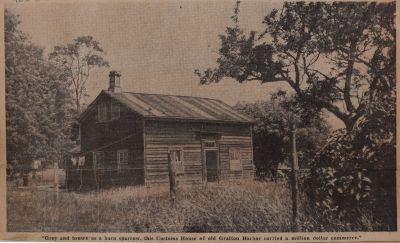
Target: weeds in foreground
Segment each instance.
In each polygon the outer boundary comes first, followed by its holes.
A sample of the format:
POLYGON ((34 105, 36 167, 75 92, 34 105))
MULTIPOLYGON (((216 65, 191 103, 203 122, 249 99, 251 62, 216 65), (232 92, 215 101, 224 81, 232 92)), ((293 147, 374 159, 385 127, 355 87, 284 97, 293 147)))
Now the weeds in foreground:
MULTIPOLYGON (((17 231, 32 232, 38 231, 97 232, 286 232, 291 231, 291 211, 290 192, 285 185, 278 183, 263 183, 251 181, 241 181, 233 183, 212 184, 182 188, 177 191, 175 199, 171 200, 167 187, 163 186, 151 188, 141 187, 127 187, 87 193, 65 192, 56 193, 50 190, 37 189, 21 190, 9 188, 7 194, 7 220, 8 231, 13 232, 17 231)), ((370 219, 366 216, 361 221, 351 225, 322 217, 303 201, 300 210, 301 231, 343 231, 372 230, 373 226, 370 219)))

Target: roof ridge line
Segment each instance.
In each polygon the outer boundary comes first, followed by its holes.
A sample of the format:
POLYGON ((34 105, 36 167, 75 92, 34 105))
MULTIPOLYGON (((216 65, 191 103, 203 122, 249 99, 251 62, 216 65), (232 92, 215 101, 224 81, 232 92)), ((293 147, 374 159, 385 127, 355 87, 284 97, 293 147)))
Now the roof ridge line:
POLYGON ((162 94, 138 93, 132 92, 124 92, 116 93, 105 90, 101 91, 114 99, 117 99, 131 110, 143 117, 159 119, 181 119, 190 121, 201 120, 212 122, 213 121, 248 123, 253 123, 254 121, 252 118, 234 109, 233 107, 218 99, 189 96, 182 95, 162 94), (176 102, 175 99, 187 102, 196 108, 194 109, 184 105, 178 109, 174 108, 176 102), (164 114, 157 115, 150 111, 155 108, 164 114), (138 99, 144 102, 144 106, 133 100, 138 99), (159 103, 165 100, 166 104, 159 107, 159 103), (200 114, 204 111, 207 115, 200 114), (202 105, 198 107, 197 103, 202 105), (201 112, 196 111, 198 108, 201 112))
POLYGON ((149 93, 137 92, 132 92, 124 91, 126 92, 121 92, 124 93, 138 94, 151 95, 156 95, 167 96, 184 97, 194 98, 207 99, 220 101, 222 101, 216 98, 202 97, 197 96, 183 95, 164 94, 149 93))

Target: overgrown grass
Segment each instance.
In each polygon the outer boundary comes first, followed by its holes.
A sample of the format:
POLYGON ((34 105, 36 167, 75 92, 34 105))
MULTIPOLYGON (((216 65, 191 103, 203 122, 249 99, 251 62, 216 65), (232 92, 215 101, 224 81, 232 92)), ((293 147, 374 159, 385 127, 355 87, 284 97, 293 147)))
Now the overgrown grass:
MULTIPOLYGON (((27 189, 8 188, 7 201, 7 221, 8 231, 31 232, 37 231, 100 232, 284 232, 291 231, 291 207, 290 192, 283 183, 263 183, 251 181, 241 181, 233 183, 212 184, 183 188, 179 188, 174 199, 170 197, 167 186, 151 188, 141 187, 127 187, 87 193, 63 192, 56 193, 50 189, 44 189, 39 187, 27 189)), ((351 225, 326 219, 305 205, 302 199, 302 203, 299 212, 300 231, 343 231, 370 230, 371 224, 367 216, 363 222, 351 225)))

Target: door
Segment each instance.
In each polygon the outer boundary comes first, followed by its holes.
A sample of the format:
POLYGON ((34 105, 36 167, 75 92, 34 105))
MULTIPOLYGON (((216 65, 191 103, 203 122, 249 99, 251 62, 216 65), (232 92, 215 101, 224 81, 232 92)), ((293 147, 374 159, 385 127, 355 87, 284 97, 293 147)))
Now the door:
POLYGON ((218 177, 218 168, 217 164, 218 160, 217 155, 217 150, 205 150, 205 156, 207 175, 207 180, 208 182, 212 182, 217 181, 218 177))
POLYGON ((94 178, 97 189, 97 190, 101 187, 103 183, 104 171, 104 153, 101 151, 97 151, 99 152, 93 152, 93 168, 94 178))
POLYGON ((97 152, 93 152, 93 169, 98 172, 98 171, 103 172, 104 170, 104 153, 101 151, 97 152))

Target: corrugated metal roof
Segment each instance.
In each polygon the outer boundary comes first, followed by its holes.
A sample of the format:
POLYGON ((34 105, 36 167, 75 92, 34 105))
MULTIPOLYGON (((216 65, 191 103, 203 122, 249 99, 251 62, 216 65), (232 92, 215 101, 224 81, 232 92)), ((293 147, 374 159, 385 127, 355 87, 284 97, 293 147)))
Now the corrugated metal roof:
POLYGON ((103 91, 107 94, 141 115, 148 118, 168 118, 209 121, 221 121, 247 123, 251 123, 254 121, 246 115, 242 114, 223 102, 215 99, 186 96, 181 96, 157 94, 134 93, 128 92, 116 93, 108 91, 103 91))

